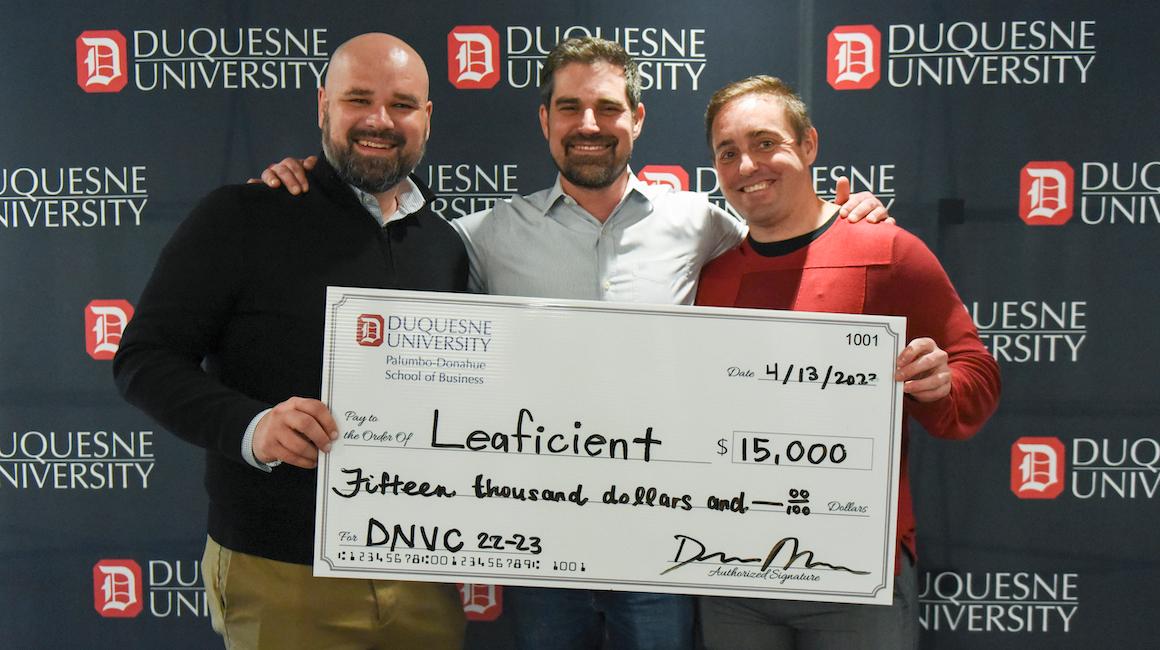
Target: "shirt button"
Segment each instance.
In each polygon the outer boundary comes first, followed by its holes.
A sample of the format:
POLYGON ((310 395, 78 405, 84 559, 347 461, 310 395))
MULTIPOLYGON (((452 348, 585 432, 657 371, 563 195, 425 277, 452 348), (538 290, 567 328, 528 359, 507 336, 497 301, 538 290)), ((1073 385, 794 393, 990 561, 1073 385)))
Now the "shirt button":
POLYGON ((611 282, 609 281, 605 281, 603 285, 604 290, 608 291, 611 287, 611 282))

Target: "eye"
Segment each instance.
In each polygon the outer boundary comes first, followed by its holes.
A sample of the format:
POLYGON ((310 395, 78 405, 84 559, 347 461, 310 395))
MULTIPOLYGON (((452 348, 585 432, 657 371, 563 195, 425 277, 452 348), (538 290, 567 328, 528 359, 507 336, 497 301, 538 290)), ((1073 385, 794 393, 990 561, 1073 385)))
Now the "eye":
POLYGON ((365 98, 349 98, 345 100, 347 104, 348 103, 358 105, 369 105, 369 100, 365 98))
POLYGON ((767 140, 761 140, 758 144, 759 149, 767 151, 777 147, 779 143, 773 140, 765 139, 767 140))
POLYGON ((718 152, 717 159, 722 162, 727 162, 733 160, 736 156, 736 152, 731 150, 727 150, 718 152))

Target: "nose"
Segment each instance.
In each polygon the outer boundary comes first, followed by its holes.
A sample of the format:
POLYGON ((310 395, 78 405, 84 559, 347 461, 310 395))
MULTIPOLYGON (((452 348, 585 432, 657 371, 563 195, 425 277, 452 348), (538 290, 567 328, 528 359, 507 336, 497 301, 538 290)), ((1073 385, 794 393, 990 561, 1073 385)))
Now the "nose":
POLYGON ((581 112, 579 130, 583 133, 595 133, 599 131, 599 127, 597 123, 594 109, 586 109, 581 112))
POLYGON ((757 166, 752 157, 746 153, 741 153, 739 163, 739 173, 743 175, 749 175, 755 172, 757 168, 757 166))
POLYGON ((393 128, 393 123, 387 106, 383 105, 371 111, 366 118, 367 125, 374 128, 393 128))

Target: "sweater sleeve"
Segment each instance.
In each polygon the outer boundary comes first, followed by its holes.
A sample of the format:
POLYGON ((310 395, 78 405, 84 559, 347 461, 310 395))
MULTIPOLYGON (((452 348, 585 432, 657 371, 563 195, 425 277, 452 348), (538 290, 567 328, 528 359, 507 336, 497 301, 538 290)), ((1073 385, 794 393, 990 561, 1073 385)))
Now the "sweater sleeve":
POLYGON ((997 409, 1001 385, 998 365, 981 341, 968 312, 936 257, 918 238, 903 231, 894 240, 889 277, 878 290, 890 300, 887 313, 905 314, 908 318, 907 341, 923 337, 931 337, 947 354, 952 377, 950 395, 934 402, 920 402, 908 396, 906 400, 908 411, 933 436, 949 439, 965 439, 974 435, 997 409))
POLYGON ((244 218, 238 192, 226 187, 207 196, 181 225, 162 251, 125 332, 112 366, 116 384, 124 397, 182 439, 242 463, 241 442, 248 423, 256 414, 272 405, 248 397, 222 383, 203 368, 206 358, 219 348, 220 338, 229 321, 245 272, 247 238, 243 233, 244 218))

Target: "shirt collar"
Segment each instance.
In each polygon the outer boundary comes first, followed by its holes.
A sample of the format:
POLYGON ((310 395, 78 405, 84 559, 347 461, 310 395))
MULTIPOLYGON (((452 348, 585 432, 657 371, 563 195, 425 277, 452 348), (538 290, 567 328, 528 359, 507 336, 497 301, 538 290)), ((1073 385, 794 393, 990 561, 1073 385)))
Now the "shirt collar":
MULTIPOLYGON (((613 212, 615 213, 620 206, 624 204, 629 196, 634 194, 638 195, 651 206, 652 202, 647 190, 650 186, 637 178, 630 168, 626 168, 628 179, 624 194, 613 212)), ((547 196, 542 212, 542 216, 547 216, 558 203, 563 201, 579 207, 578 203, 563 190, 561 182, 561 175, 557 174, 555 182, 547 196)))
POLYGON ((373 219, 381 226, 385 226, 390 223, 401 219, 421 209, 427 201, 419 189, 409 178, 404 178, 398 186, 397 203, 396 211, 385 219, 377 199, 373 194, 365 192, 354 186, 350 186, 361 204, 370 214, 373 219))

